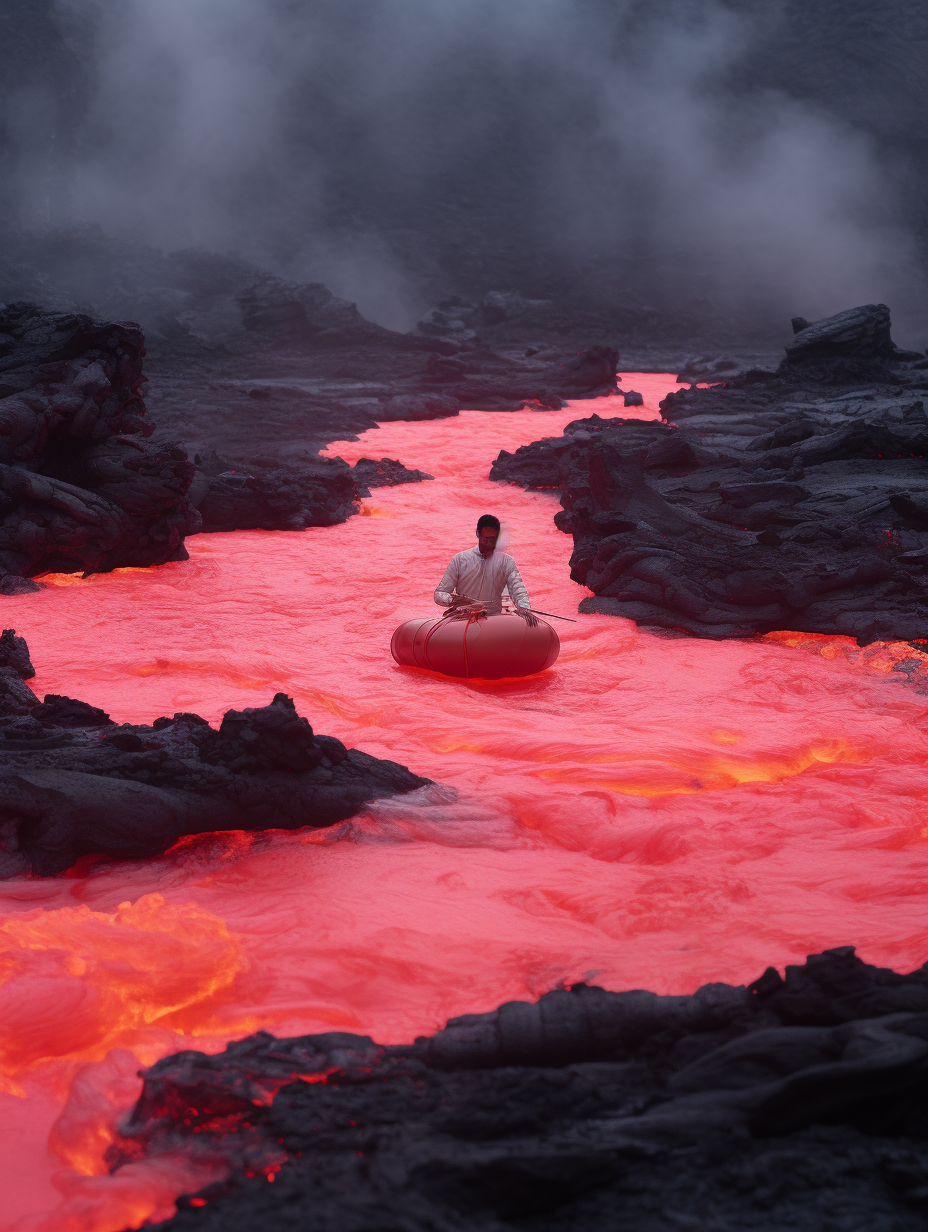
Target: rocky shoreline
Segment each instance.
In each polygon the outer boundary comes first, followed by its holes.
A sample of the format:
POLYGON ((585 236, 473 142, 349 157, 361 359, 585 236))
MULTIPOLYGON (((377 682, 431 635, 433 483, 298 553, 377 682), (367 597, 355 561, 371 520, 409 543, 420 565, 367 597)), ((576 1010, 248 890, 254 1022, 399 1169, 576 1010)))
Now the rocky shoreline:
POLYGON ((0 641, 0 878, 64 873, 82 856, 97 855, 136 860, 162 853, 184 836, 207 832, 331 826, 362 811, 367 802, 424 788, 430 782, 400 765, 345 746, 336 738, 317 734, 287 696, 279 692, 267 706, 227 711, 218 730, 193 712, 158 718, 150 725, 117 724, 100 709, 71 698, 47 694, 41 703, 25 682, 35 674, 25 641, 9 628, 0 641))
POLYGON ((570 577, 594 591, 579 608, 634 619, 637 623, 713 638, 743 637, 780 629, 854 636, 862 645, 875 640, 920 640, 928 636, 928 369, 928 359, 916 352, 900 352, 891 341, 889 309, 871 304, 812 325, 796 320, 796 334, 777 372, 754 370, 715 385, 672 392, 662 403, 662 423, 591 417, 568 424, 562 436, 539 441, 495 460, 490 478, 562 493, 556 525, 574 538, 570 577))
POLYGON ((923 1228, 928 1201, 928 966, 906 976, 865 964, 847 947, 816 955, 780 976, 772 967, 746 988, 711 983, 690 996, 660 996, 644 991, 613 993, 582 984, 548 993, 536 1003, 513 1001, 490 1013, 464 1016, 409 1046, 382 1046, 366 1037, 335 1032, 281 1040, 260 1032, 211 1057, 192 1050, 164 1058, 144 1074, 143 1093, 109 1153, 110 1167, 178 1151, 231 1168, 227 1180, 181 1200, 163 1232, 237 1232, 269 1225, 319 1232, 367 1232, 372 1228, 463 1231, 674 1228, 848 1230, 865 1227, 910 1232, 923 1228))
MULTIPOLYGON (((541 409, 562 406, 564 398, 593 397, 616 388, 617 351, 604 345, 577 353, 515 358, 480 346, 391 331, 373 324, 318 285, 295 286, 264 275, 239 296, 244 328, 272 352, 279 346, 296 348, 313 378, 241 384, 227 379, 215 388, 216 405, 207 400, 216 382, 202 370, 203 354, 179 362, 181 371, 189 367, 197 393, 187 442, 157 429, 145 406, 144 338, 138 325, 96 321, 79 313, 50 313, 26 302, 0 308, 0 591, 8 596, 36 588, 29 580, 44 572, 97 572, 185 559, 184 538, 202 530, 295 529, 336 524, 357 512, 357 500, 373 486, 415 481, 426 476, 390 459, 363 459, 359 470, 315 452, 326 443, 375 427, 377 420, 422 419, 456 415, 460 409, 512 410, 527 404, 541 409)), ((214 354, 210 369, 236 369, 230 356, 214 354)), ((287 358, 275 356, 272 370, 286 369, 287 358)))

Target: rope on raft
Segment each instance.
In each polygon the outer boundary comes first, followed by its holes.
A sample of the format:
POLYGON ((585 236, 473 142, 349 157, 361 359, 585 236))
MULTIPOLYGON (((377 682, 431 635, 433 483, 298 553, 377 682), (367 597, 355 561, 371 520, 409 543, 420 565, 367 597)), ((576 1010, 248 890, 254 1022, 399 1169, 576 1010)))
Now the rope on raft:
MULTIPOLYGON (((516 611, 527 611, 539 616, 567 621, 571 623, 579 623, 576 619, 561 616, 529 608, 517 607, 516 611)), ((464 609, 461 604, 455 607, 447 609, 443 614, 442 619, 451 618, 462 618, 464 614, 464 609)), ((487 614, 484 608, 482 614, 487 614)))
POLYGON ((466 615, 467 623, 464 631, 462 645, 465 669, 465 678, 469 678, 469 666, 467 652, 467 633, 471 624, 477 622, 481 616, 487 616, 486 611, 482 608, 475 610, 464 610, 460 606, 446 611, 438 622, 427 633, 423 643, 423 654, 426 660, 431 666, 428 654, 428 645, 432 636, 440 626, 442 619, 463 619, 466 615))

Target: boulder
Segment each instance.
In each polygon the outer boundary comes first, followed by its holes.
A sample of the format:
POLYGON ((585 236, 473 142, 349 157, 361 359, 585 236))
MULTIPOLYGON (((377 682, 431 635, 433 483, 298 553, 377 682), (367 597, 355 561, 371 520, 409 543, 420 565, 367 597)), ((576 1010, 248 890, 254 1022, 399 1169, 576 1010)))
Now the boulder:
POLYGON ((17 636, 13 628, 3 629, 0 635, 0 668, 11 668, 24 680, 33 678, 36 674, 30 658, 27 642, 23 637, 17 636))
POLYGON ((193 497, 205 532, 229 531, 238 529, 299 530, 309 526, 327 526, 342 522, 357 512, 357 486, 352 470, 340 459, 316 458, 302 462, 277 462, 269 457, 234 463, 213 453, 200 464, 197 473, 198 487, 193 497))
POLYGON ((794 318, 794 324, 801 324, 791 341, 786 344, 786 357, 793 362, 841 356, 892 360, 896 357, 898 349, 892 340, 890 310, 885 304, 869 304, 849 309, 814 323, 802 323, 802 318, 794 318))
POLYGON ((354 465, 353 470, 359 496, 365 497, 370 495, 369 489, 373 487, 391 486, 428 480, 433 480, 432 476, 421 470, 407 468, 398 460, 383 458, 378 461, 368 458, 361 458, 354 465))
POLYGON ((355 305, 336 297, 321 283, 298 284, 289 282, 267 273, 258 273, 237 295, 243 327, 247 330, 263 336, 273 345, 348 346, 366 343, 379 339, 390 332, 362 317, 355 305))
POLYGON ((779 369, 785 374, 794 374, 823 383, 838 384, 862 380, 890 383, 894 380, 893 365, 904 361, 922 359, 919 353, 900 350, 892 340, 890 310, 885 304, 869 304, 850 309, 810 324, 802 318, 793 318, 794 337, 786 346, 786 356, 779 369))
POLYGON ((551 381, 558 392, 566 398, 599 396, 617 390, 616 374, 620 358, 618 350, 604 345, 582 351, 574 358, 563 362, 552 372, 551 381))

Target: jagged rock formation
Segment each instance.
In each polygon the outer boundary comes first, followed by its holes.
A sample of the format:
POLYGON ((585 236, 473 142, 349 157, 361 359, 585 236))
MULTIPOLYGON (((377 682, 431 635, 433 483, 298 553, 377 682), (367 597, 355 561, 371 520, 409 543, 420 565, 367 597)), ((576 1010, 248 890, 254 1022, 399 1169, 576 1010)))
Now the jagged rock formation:
POLYGON ((80 314, 48 314, 31 304, 16 304, 0 310, 0 576, 4 594, 26 589, 17 580, 45 571, 99 570, 163 563, 182 551, 183 537, 198 524, 185 497, 194 471, 182 447, 148 440, 153 431, 141 397, 143 340, 137 325, 96 322, 80 314))
POLYGON ((35 676, 35 670, 31 662, 27 644, 24 638, 16 636, 15 629, 10 628, 3 630, 0 636, 0 712, 15 715, 27 714, 37 700, 31 689, 23 682, 35 676))
POLYGON ((300 462, 293 460, 283 464, 272 458, 256 458, 246 463, 234 464, 214 453, 199 463, 190 491, 191 504, 199 510, 203 532, 227 531, 243 529, 296 530, 311 526, 336 525, 358 512, 357 498, 369 497, 371 487, 391 486, 431 479, 424 471, 408 469, 395 459, 361 459, 351 468, 340 458, 317 457, 300 462))
POLYGON ((426 480, 433 480, 432 476, 421 470, 409 469, 397 460, 382 457, 379 461, 368 458, 362 458, 357 461, 352 469, 358 486, 358 494, 363 497, 370 495, 369 489, 373 487, 392 486, 426 480))
POLYGON ((33 678, 36 674, 31 659, 25 638, 16 636, 15 629, 10 628, 3 630, 0 636, 0 671, 12 671, 20 678, 24 680, 33 678))
POLYGON ((482 348, 460 351, 453 358, 431 357, 417 383, 435 386, 436 391, 455 400, 461 408, 484 410, 511 410, 527 405, 553 409, 561 408, 565 399, 595 397, 617 390, 616 373, 620 357, 618 351, 608 346, 597 346, 568 357, 555 359, 549 353, 539 358, 496 355, 482 348))
POLYGON ((213 454, 199 464, 191 490, 191 501, 198 508, 204 531, 227 531, 241 529, 302 529, 308 526, 327 526, 343 522, 357 511, 357 481, 351 469, 340 459, 319 458, 282 465, 272 458, 256 458, 245 464, 234 464, 213 454))
MULTIPOLYGON (((30 576, 47 571, 102 571, 126 565, 148 565, 185 557, 184 537, 202 530, 290 529, 337 524, 356 512, 358 492, 377 482, 376 470, 358 475, 340 459, 255 457, 245 462, 229 462, 213 453, 195 468, 181 444, 151 440, 154 429, 141 397, 143 338, 137 325, 94 322, 79 314, 51 314, 21 303, 0 312, 0 594, 13 595, 38 588, 30 576)), ((391 334, 361 319, 355 310, 319 288, 317 297, 334 322, 356 326, 351 344, 370 342, 368 334, 391 334)), ((422 475, 394 463, 389 482, 411 482, 422 475)), ((260 419, 264 398, 249 403, 251 445, 255 439, 255 411, 260 419)), ((256 329, 278 318, 261 316, 256 298, 249 327, 256 329)), ((457 412, 457 404, 447 399, 442 413, 457 412)), ((406 408, 393 407, 395 418, 406 408)))
MULTIPOLYGON (((46 571, 102 571, 126 565, 150 565, 185 557, 184 537, 202 530, 291 529, 338 524, 357 511, 357 497, 379 483, 411 482, 425 475, 392 462, 388 472, 368 459, 359 473, 338 459, 315 458, 308 447, 375 426, 377 419, 427 419, 457 414, 460 408, 511 409, 521 406, 560 407, 564 397, 591 396, 616 387, 617 352, 604 346, 559 360, 520 363, 472 346, 463 357, 457 344, 391 331, 364 320, 354 306, 335 298, 319 284, 296 285, 265 275, 252 278, 238 295, 244 329, 269 346, 308 351, 321 375, 307 382, 310 388, 251 385, 244 391, 227 381, 215 407, 225 441, 250 448, 231 451, 232 462, 212 451, 194 468, 181 444, 150 439, 154 430, 142 399, 144 343, 138 326, 96 322, 78 313, 51 314, 24 303, 0 310, 0 591, 12 595, 36 588, 30 577, 46 571), (276 447, 281 415, 299 435, 300 447, 280 453, 276 447), (258 420, 258 436, 270 453, 252 457, 258 420)), ((197 403, 200 426, 207 410, 197 403)))
POLYGON ((564 345, 548 345, 539 350, 523 346, 490 349, 487 345, 417 337, 375 327, 354 333, 347 329, 340 339, 327 330, 299 343, 287 334, 249 332, 247 345, 235 353, 194 357, 181 363, 168 355, 155 360, 148 399, 158 419, 204 457, 215 451, 222 457, 246 459, 255 451, 255 423, 261 422, 261 453, 283 465, 311 460, 314 452, 334 440, 351 439, 385 421, 438 419, 456 416, 462 409, 510 411, 525 407, 541 411, 560 408, 566 399, 588 398, 616 390, 617 351, 607 346, 568 351, 564 345))
POLYGON ((673 392, 661 403, 664 423, 590 417, 569 424, 562 435, 498 456, 490 477, 535 488, 561 489, 563 510, 554 518, 560 529, 575 536, 570 575, 595 593, 580 607, 718 639, 783 629, 852 635, 860 641, 925 638, 928 626, 928 417, 924 411, 928 380, 924 358, 895 351, 889 335, 888 310, 878 305, 857 309, 800 330, 778 372, 752 371, 722 386, 673 392), (835 382, 850 370, 888 378, 865 386, 835 382))
POLYGON ((55 875, 70 867, 81 855, 100 854, 136 859, 161 853, 186 834, 237 829, 325 827, 354 815, 369 801, 414 790, 429 783, 401 765, 346 748, 336 738, 315 734, 308 721, 297 714, 293 701, 279 692, 268 706, 227 711, 218 731, 194 713, 156 719, 152 725, 115 724, 104 712, 81 701, 49 694, 41 703, 22 679, 32 673, 24 640, 8 629, 0 640, 0 876, 55 875))
POLYGON ((258 335, 273 338, 278 345, 293 343, 320 347, 361 345, 379 340, 391 332, 367 320, 359 313, 355 305, 336 297, 321 283, 299 284, 287 282, 270 274, 262 273, 252 278, 236 296, 244 328, 258 335))
MULTIPOLYGON (((159 420, 204 457, 215 451, 222 457, 246 459, 255 451, 254 422, 261 421, 261 453, 284 465, 311 460, 313 452, 333 440, 350 439, 384 421, 436 419, 453 416, 463 409, 506 411, 528 406, 541 410, 559 408, 566 398, 590 397, 616 388, 617 351, 605 344, 580 350, 556 331, 541 347, 526 347, 525 342, 400 332, 367 322, 350 303, 332 296, 321 284, 294 284, 213 254, 178 253, 162 272, 169 283, 181 286, 185 309, 170 320, 153 310, 155 351, 149 400, 159 420)), ((616 332, 609 318, 609 337, 616 332)))
POLYGON ((243 1232, 261 1226, 299 1227, 307 1232, 367 1232, 372 1228, 481 1232, 672 1228, 846 1230, 877 1227, 907 1232, 923 1229, 928 1196, 928 965, 907 976, 865 965, 846 947, 813 956, 781 977, 772 967, 749 987, 709 984, 691 996, 659 996, 643 991, 615 993, 584 985, 548 993, 536 1004, 511 1001, 492 1013, 463 1016, 411 1046, 377 1046, 369 1038, 336 1032, 281 1040, 261 1032, 212 1057, 191 1050, 163 1059, 146 1072, 141 1097, 109 1154, 113 1170, 136 1157, 180 1150, 230 1160, 230 1179, 180 1201, 177 1216, 160 1226, 167 1232, 243 1232))
MULTIPOLYGON (((232 258, 190 251, 156 259, 144 276, 133 265, 117 283, 154 277, 160 289, 149 304, 140 290, 158 355, 145 361, 152 384, 144 391, 162 431, 174 439, 149 440, 154 427, 142 399, 143 334, 135 324, 107 325, 75 312, 46 313, 33 305, 13 304, 0 314, 0 459, 17 473, 1 472, 0 594, 31 589, 25 578, 46 570, 103 570, 122 565, 159 563, 183 552, 183 537, 201 526, 197 508, 210 492, 203 514, 208 529, 289 528, 343 521, 353 510, 342 473, 318 463, 315 452, 332 440, 351 438, 383 421, 435 419, 466 410, 558 409, 567 398, 592 397, 616 388, 617 351, 606 345, 579 351, 563 344, 495 350, 483 343, 401 333, 365 320, 354 305, 335 297, 323 285, 289 283, 232 258), (204 474, 208 484, 196 479, 179 440, 194 454, 232 460, 222 469, 249 473, 248 491, 218 481, 222 471, 204 474)), ((74 259, 81 269, 103 268, 113 258, 104 241, 74 236, 74 259)))
POLYGON ((812 324, 802 318, 793 318, 794 339, 786 345, 786 357, 779 370, 782 375, 802 381, 844 385, 862 381, 895 384, 894 365, 906 361, 924 361, 922 353, 902 350, 892 341, 890 311, 884 304, 870 304, 851 309, 812 324))

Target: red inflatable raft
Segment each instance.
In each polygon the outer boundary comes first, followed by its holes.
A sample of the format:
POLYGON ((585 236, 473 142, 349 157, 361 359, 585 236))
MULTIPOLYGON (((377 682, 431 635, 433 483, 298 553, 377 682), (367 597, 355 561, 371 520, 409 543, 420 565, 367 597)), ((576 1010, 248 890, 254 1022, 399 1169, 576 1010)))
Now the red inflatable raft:
POLYGON ((556 631, 541 619, 531 628, 522 617, 509 614, 460 618, 415 619, 407 621, 396 630, 391 641, 391 652, 397 664, 427 668, 453 677, 477 677, 493 679, 531 675, 550 667, 558 657, 560 646, 556 631))

